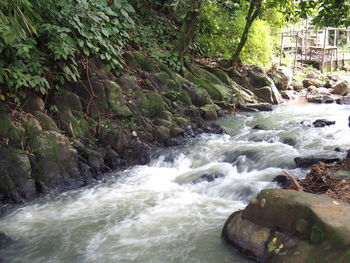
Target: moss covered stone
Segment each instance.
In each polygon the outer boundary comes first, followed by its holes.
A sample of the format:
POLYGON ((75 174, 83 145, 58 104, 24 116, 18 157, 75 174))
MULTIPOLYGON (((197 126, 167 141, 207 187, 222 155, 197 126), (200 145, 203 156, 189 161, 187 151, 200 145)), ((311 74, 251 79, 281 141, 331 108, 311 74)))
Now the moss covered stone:
POLYGON ((163 100, 161 96, 157 93, 146 93, 141 100, 141 109, 144 114, 148 117, 152 117, 159 116, 165 109, 165 105, 163 100))
POLYGON ((308 223, 306 219, 302 218, 298 218, 295 223, 295 228, 297 232, 303 235, 304 235, 308 236, 310 231, 310 228, 308 223))
POLYGON ((6 148, 0 148, 0 192, 2 196, 0 199, 4 199, 8 201, 20 202, 26 200, 34 198, 36 194, 36 190, 34 181, 31 176, 32 170, 31 166, 30 161, 26 153, 21 150, 10 147, 6 148))
POLYGON ((127 74, 126 74, 121 77, 117 79, 117 82, 120 87, 125 94, 129 96, 131 96, 136 93, 140 91, 136 78, 127 74))
POLYGON ((12 121, 10 115, 3 111, 0 111, 0 137, 7 139, 8 139, 8 144, 14 146, 19 146, 23 145, 24 139, 24 132, 23 128, 16 126, 12 121))
POLYGON ((174 125, 174 123, 170 121, 162 119, 156 119, 154 123, 159 126, 163 126, 168 128, 171 129, 174 125))
POLYGON ((126 102, 121 87, 116 83, 111 81, 112 87, 109 91, 108 97, 109 105, 111 109, 117 116, 124 117, 128 117, 132 116, 132 113, 130 109, 126 106, 126 102))
POLYGON ((164 110, 166 111, 164 111, 159 114, 159 118, 164 119, 162 120, 172 121, 174 116, 173 115, 170 111, 164 110))
POLYGON ((226 85, 230 85, 231 83, 229 76, 224 72, 220 70, 215 70, 211 73, 213 74, 223 83, 226 85))
POLYGON ((174 117, 174 121, 181 127, 183 127, 185 125, 189 124, 189 120, 183 117, 174 117))
POLYGON ((160 86, 164 87, 168 86, 168 84, 171 79, 171 78, 168 73, 167 73, 163 71, 155 74, 154 75, 154 76, 157 80, 160 85, 160 86))
POLYGON ((178 91, 172 90, 170 90, 164 94, 164 98, 165 97, 172 101, 184 106, 189 106, 192 104, 191 99, 186 91, 182 90, 178 91))
POLYGON ((26 112, 31 112, 29 113, 36 111, 44 111, 45 107, 45 104, 42 98, 33 94, 30 94, 28 98, 26 100, 24 104, 24 108, 26 112))
MULTIPOLYGON (((58 94, 54 98, 54 102, 58 109, 57 116, 60 121, 60 127, 65 131, 67 135, 77 138, 84 138, 90 136, 89 129, 89 125, 85 118, 80 100, 80 98, 75 94, 66 90, 64 90, 58 94)), ((103 107, 108 106, 107 104, 103 107)))
POLYGON ((214 74, 206 70, 199 68, 195 68, 193 71, 196 77, 197 76, 201 81, 202 79, 202 85, 207 85, 205 86, 204 86, 208 92, 211 96, 213 100, 223 101, 228 102, 230 102, 232 98, 232 89, 228 77, 224 72, 218 71, 216 72, 220 72, 222 73, 218 73, 224 80, 225 78, 225 82, 224 82, 214 74), (205 84, 204 82, 203 84, 203 80, 207 83, 205 84))
POLYGON ((157 63, 148 58, 146 55, 136 52, 133 55, 136 60, 139 64, 141 66, 142 70, 144 70, 151 73, 155 73, 159 71, 157 65, 157 63))
POLYGON ((137 61, 132 54, 131 54, 127 52, 123 54, 124 62, 125 60, 126 65, 130 67, 130 68, 137 69, 139 65, 137 61))
POLYGON ((326 235, 325 231, 323 229, 320 225, 316 224, 314 224, 311 229, 310 237, 310 241, 315 244, 321 243, 325 239, 326 235))
POLYGON ((220 107, 218 105, 214 104, 208 104, 200 108, 201 110, 205 112, 212 111, 219 111, 220 109, 220 107))
POLYGON ((25 131, 29 144, 35 140, 38 135, 42 132, 42 128, 39 121, 37 119, 33 118, 30 118, 26 121, 25 126, 25 131))
POLYGON ((191 72, 187 71, 185 73, 185 77, 193 83, 200 87, 204 88, 208 93, 210 95, 211 99, 216 100, 222 101, 224 99, 221 93, 211 84, 207 81, 206 80, 195 77, 191 72))
POLYGON ((45 188, 61 190, 74 188, 83 185, 85 181, 81 177, 77 167, 78 155, 76 151, 72 146, 67 137, 55 131, 41 131, 38 135, 31 138, 29 145, 33 153, 36 157, 35 170, 36 171, 33 177, 44 190, 45 188))
POLYGON ((171 137, 171 133, 169 128, 162 126, 157 126, 154 132, 154 137, 157 141, 162 142, 164 142, 171 137))
POLYGON ((86 121, 82 112, 78 111, 65 110, 63 111, 58 112, 58 115, 62 125, 62 127, 67 134, 68 135, 72 137, 79 138, 85 138, 89 136, 89 125, 87 121, 86 121))
POLYGON ((171 136, 176 137, 180 135, 183 135, 184 133, 184 129, 175 126, 175 128, 174 126, 171 130, 171 136))
POLYGON ((60 112, 60 110, 65 110, 70 109, 68 110, 82 111, 82 105, 79 96, 78 96, 74 93, 63 89, 55 95, 54 99, 54 103, 60 112))
POLYGON ((40 124, 44 130, 50 130, 59 131, 59 130, 56 124, 53 119, 46 114, 42 112, 38 111, 33 112, 33 114, 36 118, 37 118, 40 123, 40 124))

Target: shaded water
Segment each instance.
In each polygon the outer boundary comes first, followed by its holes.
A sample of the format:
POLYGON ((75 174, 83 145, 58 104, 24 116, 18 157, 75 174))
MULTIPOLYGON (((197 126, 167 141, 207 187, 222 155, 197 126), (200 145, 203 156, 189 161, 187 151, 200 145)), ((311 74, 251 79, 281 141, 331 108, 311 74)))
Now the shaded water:
POLYGON ((278 106, 274 112, 262 113, 248 113, 223 118, 219 122, 227 129, 228 135, 203 135, 191 141, 185 146, 159 150, 148 166, 137 166, 113 175, 96 186, 66 193, 52 199, 41 199, 34 203, 18 208, 0 219, 0 232, 6 233, 16 241, 8 247, 0 251, 0 257, 6 262, 102 262, 183 263, 250 262, 234 251, 230 250, 222 244, 220 237, 221 230, 226 219, 233 211, 243 208, 255 194, 263 188, 278 187, 270 181, 284 169, 298 176, 304 175, 306 170, 296 169, 293 161, 293 157, 315 155, 344 157, 344 152, 337 153, 333 151, 337 147, 345 149, 350 148, 350 139, 347 119, 350 113, 350 106, 328 105, 308 105, 278 106), (318 118, 325 118, 336 121, 336 125, 323 128, 312 128, 299 122, 304 121, 311 122, 318 118), (212 173, 223 176, 211 182, 204 181, 192 184, 200 175, 212 173), (264 125, 268 130, 252 130, 256 124, 264 125))

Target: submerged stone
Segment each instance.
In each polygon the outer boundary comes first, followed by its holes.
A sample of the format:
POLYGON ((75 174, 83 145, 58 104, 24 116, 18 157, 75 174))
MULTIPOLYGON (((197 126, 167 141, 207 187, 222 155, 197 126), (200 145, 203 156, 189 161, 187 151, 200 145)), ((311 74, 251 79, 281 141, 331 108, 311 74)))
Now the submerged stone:
POLYGON ((340 159, 338 158, 334 158, 316 157, 295 157, 294 160, 296 164, 297 167, 305 168, 309 167, 313 165, 321 162, 329 164, 330 163, 334 163, 340 161, 340 159))

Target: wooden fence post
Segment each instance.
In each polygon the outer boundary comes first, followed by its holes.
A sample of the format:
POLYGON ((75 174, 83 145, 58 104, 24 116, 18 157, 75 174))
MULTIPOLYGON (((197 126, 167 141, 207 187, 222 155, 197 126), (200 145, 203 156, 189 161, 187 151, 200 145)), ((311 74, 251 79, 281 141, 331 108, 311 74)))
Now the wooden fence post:
POLYGON ((324 73, 324 68, 325 58, 326 46, 327 36, 328 38, 327 33, 327 28, 325 28, 324 31, 324 37, 323 50, 322 61, 321 68, 321 72, 324 73))
POLYGON ((281 40, 280 55, 280 67, 282 65, 282 61, 283 49, 284 33, 282 31, 281 40))

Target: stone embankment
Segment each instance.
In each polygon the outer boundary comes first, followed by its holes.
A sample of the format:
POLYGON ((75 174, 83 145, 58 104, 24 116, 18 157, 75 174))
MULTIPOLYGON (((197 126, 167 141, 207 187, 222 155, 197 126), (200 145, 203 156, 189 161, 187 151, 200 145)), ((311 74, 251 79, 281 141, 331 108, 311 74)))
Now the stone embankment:
POLYGON ((224 133, 223 129, 215 123, 210 123, 226 112, 233 112, 240 107, 249 111, 272 110, 271 104, 281 103, 282 99, 273 82, 261 68, 253 67, 245 70, 226 73, 217 69, 203 68, 198 66, 189 68, 180 75, 172 71, 166 66, 151 59, 140 53, 125 54, 126 69, 123 75, 116 77, 97 59, 90 59, 87 65, 82 65, 81 74, 82 78, 75 83, 68 83, 59 90, 51 92, 45 96, 32 92, 21 108, 6 103, 0 104, 0 208, 7 203, 21 203, 49 193, 57 193, 87 185, 101 178, 103 174, 132 165, 149 163, 152 151, 155 147, 172 146, 184 143, 186 139, 204 132, 213 133, 224 133))

